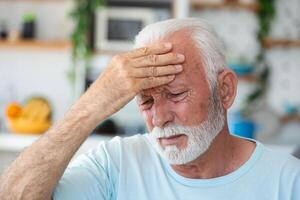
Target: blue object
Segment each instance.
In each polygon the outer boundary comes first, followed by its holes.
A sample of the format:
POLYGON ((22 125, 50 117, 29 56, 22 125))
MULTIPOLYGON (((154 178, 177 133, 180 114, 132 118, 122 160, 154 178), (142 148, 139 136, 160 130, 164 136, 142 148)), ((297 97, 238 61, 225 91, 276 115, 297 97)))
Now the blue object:
POLYGON ((236 74, 241 76, 243 75, 247 75, 253 73, 254 70, 253 66, 244 64, 228 64, 228 65, 236 74))
POLYGON ((293 115, 298 113, 298 107, 295 105, 290 103, 286 103, 284 106, 285 112, 290 115, 293 115))
POLYGON ((235 114, 231 116, 230 115, 228 122, 229 120, 228 126, 229 124, 229 130, 231 134, 243 137, 250 138, 255 138, 255 134, 256 126, 254 122, 252 120, 245 118, 240 114, 235 114))

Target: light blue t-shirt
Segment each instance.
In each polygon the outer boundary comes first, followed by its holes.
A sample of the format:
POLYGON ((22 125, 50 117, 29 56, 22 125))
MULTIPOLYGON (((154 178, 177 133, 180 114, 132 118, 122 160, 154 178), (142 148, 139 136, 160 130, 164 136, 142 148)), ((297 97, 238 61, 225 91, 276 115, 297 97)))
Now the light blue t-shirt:
POLYGON ((147 135, 137 135, 132 137, 124 138, 116 137, 110 141, 103 142, 95 149, 85 154, 80 156, 68 167, 53 194, 54 200, 109 200, 107 199, 116 200, 174 200, 178 199, 185 200, 300 200, 300 165, 298 160, 290 155, 277 152, 270 150, 260 143, 256 141, 256 148, 249 160, 242 165, 239 169, 227 175, 221 177, 209 179, 192 179, 181 176, 174 171, 167 162, 158 155, 152 146, 147 135))

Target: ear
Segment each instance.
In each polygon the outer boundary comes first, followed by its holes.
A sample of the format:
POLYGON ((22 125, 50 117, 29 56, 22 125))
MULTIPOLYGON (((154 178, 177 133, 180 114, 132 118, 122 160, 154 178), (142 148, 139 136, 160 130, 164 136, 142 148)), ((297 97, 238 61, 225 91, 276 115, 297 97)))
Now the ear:
POLYGON ((222 104, 225 109, 229 109, 233 103, 236 95, 237 87, 237 82, 238 80, 236 74, 231 70, 227 68, 218 74, 218 88, 220 97, 222 104))

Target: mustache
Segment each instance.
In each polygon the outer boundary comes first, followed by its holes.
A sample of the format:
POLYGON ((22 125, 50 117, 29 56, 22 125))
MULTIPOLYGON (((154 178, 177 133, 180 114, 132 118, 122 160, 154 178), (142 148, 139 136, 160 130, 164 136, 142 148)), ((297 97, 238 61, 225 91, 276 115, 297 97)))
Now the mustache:
POLYGON ((163 128, 155 127, 153 129, 150 134, 150 135, 156 139, 164 137, 169 137, 181 134, 185 134, 187 129, 188 128, 181 125, 176 124, 172 124, 163 128))

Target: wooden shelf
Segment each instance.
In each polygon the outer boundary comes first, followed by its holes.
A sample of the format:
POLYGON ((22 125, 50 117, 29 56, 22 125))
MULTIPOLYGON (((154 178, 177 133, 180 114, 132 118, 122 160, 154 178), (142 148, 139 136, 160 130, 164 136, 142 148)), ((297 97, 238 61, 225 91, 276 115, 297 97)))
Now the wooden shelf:
POLYGON ((254 74, 250 74, 248 75, 238 75, 238 80, 241 81, 253 83, 256 83, 258 79, 256 75, 254 74))
POLYGON ((71 43, 67 41, 52 41, 34 40, 23 40, 13 41, 0 40, 0 49, 2 48, 13 49, 11 48, 18 49, 25 49, 23 48, 30 49, 36 49, 55 50, 59 50, 68 49, 71 47, 71 43))
POLYGON ((284 124, 290 122, 300 122, 300 115, 286 115, 288 116, 284 116, 280 118, 280 122, 284 124))
POLYGON ((192 8, 197 9, 240 9, 254 11, 256 12, 260 10, 260 5, 257 3, 250 3, 232 2, 212 3, 207 2, 203 2, 195 0, 192 0, 191 3, 192 8))
MULTIPOLYGON (((18 152, 23 151, 23 150, 41 137, 41 135, 17 134, 5 132, 0 132, 0 151, 11 152, 18 152)), ((88 149, 97 147, 99 143, 99 142, 104 141, 110 140, 115 136, 111 135, 104 135, 106 134, 97 135, 93 134, 88 137, 82 145, 77 153, 82 153, 87 151, 88 149)))
POLYGON ((281 39, 275 39, 269 38, 265 38, 263 41, 263 47, 266 48, 283 47, 300 47, 300 39, 298 40, 281 39))

